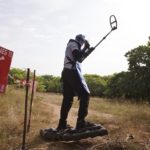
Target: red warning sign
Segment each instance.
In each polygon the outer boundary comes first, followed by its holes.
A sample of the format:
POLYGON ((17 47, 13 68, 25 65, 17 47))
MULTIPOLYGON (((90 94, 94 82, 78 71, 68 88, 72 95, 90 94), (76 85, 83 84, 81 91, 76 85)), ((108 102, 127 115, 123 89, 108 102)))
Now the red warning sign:
POLYGON ((7 85, 8 75, 12 59, 13 55, 13 51, 11 51, 5 48, 0 46, 0 93, 4 93, 7 85))

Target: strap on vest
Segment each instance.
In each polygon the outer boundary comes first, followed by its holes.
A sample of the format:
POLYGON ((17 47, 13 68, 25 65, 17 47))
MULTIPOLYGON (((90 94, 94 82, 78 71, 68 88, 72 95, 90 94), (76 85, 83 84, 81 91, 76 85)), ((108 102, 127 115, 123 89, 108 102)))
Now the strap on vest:
POLYGON ((67 58, 69 62, 65 63, 68 64, 72 64, 72 69, 73 69, 76 63, 75 61, 71 60, 72 59, 68 56, 65 57, 67 58))

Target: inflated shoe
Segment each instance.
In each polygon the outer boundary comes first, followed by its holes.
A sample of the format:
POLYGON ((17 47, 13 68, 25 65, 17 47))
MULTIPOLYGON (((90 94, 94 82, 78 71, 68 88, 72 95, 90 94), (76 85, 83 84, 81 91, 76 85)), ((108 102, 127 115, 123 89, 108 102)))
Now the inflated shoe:
POLYGON ((67 128, 67 121, 65 121, 61 119, 60 118, 58 125, 56 129, 59 130, 63 130, 67 128))
POLYGON ((97 125, 97 124, 86 121, 77 121, 76 129, 80 130, 78 129, 89 128, 96 127, 97 125))
POLYGON ((62 130, 71 129, 72 127, 68 124, 64 125, 66 126, 59 126, 55 129, 58 131, 62 130))

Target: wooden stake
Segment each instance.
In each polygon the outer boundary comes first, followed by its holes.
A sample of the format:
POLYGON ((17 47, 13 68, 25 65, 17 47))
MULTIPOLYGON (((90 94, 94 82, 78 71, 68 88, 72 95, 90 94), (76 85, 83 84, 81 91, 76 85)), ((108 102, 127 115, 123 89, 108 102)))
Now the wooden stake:
POLYGON ((24 117, 24 127, 23 131, 22 144, 21 150, 26 150, 26 145, 25 147, 26 143, 26 136, 27 122, 27 111, 28 107, 27 109, 28 105, 28 96, 29 86, 29 82, 30 70, 28 67, 27 71, 26 80, 26 87, 25 102, 24 117))
POLYGON ((30 130, 31 119, 32 109, 32 105, 34 97, 35 85, 35 75, 36 71, 34 69, 33 79, 32 86, 31 97, 30 104, 29 117, 27 129, 27 132, 31 131, 30 130))

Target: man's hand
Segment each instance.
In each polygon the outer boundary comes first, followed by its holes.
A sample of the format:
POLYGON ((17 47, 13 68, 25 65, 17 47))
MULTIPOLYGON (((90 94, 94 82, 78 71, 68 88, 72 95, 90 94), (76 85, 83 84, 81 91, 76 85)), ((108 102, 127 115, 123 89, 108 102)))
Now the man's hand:
POLYGON ((84 45, 85 43, 85 48, 88 49, 89 49, 90 45, 88 41, 86 39, 85 41, 84 45))
POLYGON ((95 48, 94 47, 90 47, 89 50, 91 53, 95 48))

